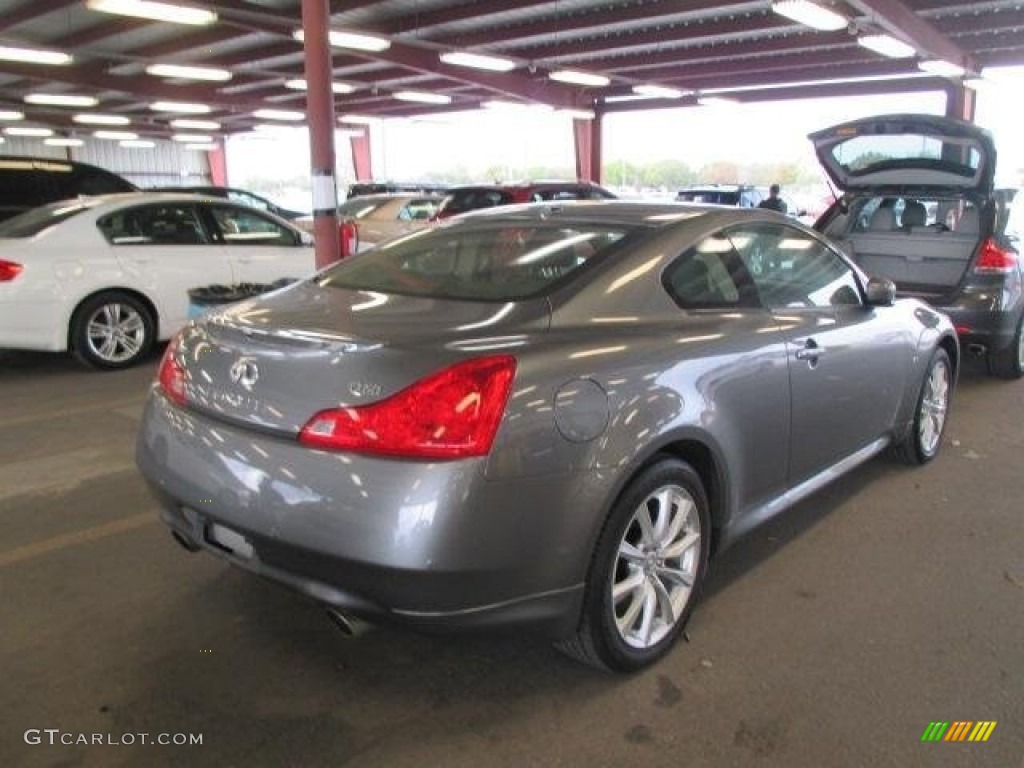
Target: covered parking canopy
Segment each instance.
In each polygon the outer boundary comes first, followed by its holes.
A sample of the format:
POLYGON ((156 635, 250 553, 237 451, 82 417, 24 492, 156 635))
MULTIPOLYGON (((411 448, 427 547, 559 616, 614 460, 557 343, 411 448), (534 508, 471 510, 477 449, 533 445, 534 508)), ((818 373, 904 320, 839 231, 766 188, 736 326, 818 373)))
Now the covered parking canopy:
MULTIPOLYGON (((482 108, 493 102, 537 103, 573 112, 578 176, 599 181, 601 162, 601 117, 609 112, 691 105, 713 96, 742 102, 873 93, 946 90, 948 115, 973 118, 973 94, 961 83, 991 66, 1024 64, 1024 11, 1016 0, 972 3, 949 0, 851 0, 817 5, 830 13, 807 18, 807 3, 572 0, 391 0, 340 2, 321 0, 237 0, 165 6, 128 0, 0 0, 0 113, 9 127, 38 126, 64 133, 99 127, 80 115, 97 113, 124 124, 141 137, 206 136, 217 148, 223 135, 248 131, 260 123, 310 120, 314 173, 333 174, 334 119, 391 118, 482 108), (61 95, 79 97, 77 105, 53 104, 61 95)), ((356 127, 350 138, 357 177, 371 178, 368 132, 356 127)), ((210 153, 216 181, 224 162, 221 151, 210 153)))

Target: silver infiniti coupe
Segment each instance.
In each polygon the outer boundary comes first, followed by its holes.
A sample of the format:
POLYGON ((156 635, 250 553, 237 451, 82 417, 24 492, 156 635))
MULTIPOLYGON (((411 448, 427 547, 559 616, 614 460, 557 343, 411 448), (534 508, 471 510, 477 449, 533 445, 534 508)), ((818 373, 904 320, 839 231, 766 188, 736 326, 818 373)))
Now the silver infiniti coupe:
POLYGON ((959 361, 958 343, 949 319, 915 299, 895 299, 891 281, 869 278, 814 231, 770 211, 612 202, 512 207, 474 214, 389 242, 283 290, 214 312, 192 322, 170 343, 148 401, 137 445, 137 462, 162 504, 164 520, 180 543, 292 587, 326 605, 333 614, 428 628, 520 627, 540 630, 583 661, 618 671, 636 670, 665 654, 686 625, 711 555, 747 530, 886 449, 913 465, 930 461, 939 449, 959 361))

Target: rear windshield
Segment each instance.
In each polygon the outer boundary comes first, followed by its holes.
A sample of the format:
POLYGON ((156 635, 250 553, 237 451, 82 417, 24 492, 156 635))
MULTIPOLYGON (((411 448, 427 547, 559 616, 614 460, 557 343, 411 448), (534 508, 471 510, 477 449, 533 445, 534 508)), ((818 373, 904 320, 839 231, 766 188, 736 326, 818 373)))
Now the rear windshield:
POLYGON ((546 294, 552 287, 596 258, 604 255, 629 233, 628 229, 589 224, 463 222, 459 225, 422 231, 342 261, 322 274, 319 279, 321 285, 350 289, 438 298, 490 301, 510 301, 546 294))
POLYGON ((91 206, 85 202, 66 200, 35 208, 0 223, 0 238, 27 238, 32 237, 49 228, 76 215, 91 206))
POLYGON ((981 154, 977 146, 967 140, 944 138, 920 134, 888 134, 884 135, 861 135, 840 143, 831 149, 833 158, 845 171, 854 176, 881 171, 890 168, 907 168, 936 169, 970 178, 974 177, 981 163, 981 154))
POLYGON ((453 215, 468 211, 510 204, 514 201, 511 193, 503 190, 491 189, 479 189, 477 190, 464 190, 452 193, 442 204, 440 210, 446 215, 453 215))
POLYGON ((734 206, 739 204, 739 192, 712 191, 680 191, 677 196, 677 201, 701 203, 734 206))

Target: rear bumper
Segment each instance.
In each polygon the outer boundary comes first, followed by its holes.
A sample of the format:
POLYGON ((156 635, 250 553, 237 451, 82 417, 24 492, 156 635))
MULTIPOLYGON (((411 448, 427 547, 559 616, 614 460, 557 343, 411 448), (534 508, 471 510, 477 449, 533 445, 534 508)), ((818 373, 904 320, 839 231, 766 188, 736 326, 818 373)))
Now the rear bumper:
POLYGON ((986 351, 1002 351, 1014 343, 1016 330, 1024 312, 1024 300, 1018 280, 1009 285, 985 285, 969 286, 953 301, 943 304, 937 304, 936 308, 948 315, 956 328, 961 346, 965 351, 974 346, 984 347, 986 351))
MULTIPOLYGON (((575 534, 560 519, 566 509, 580 509, 569 477, 553 476, 513 484, 485 480, 480 460, 457 462, 407 462, 310 450, 291 440, 262 436, 174 407, 156 391, 149 398, 137 444, 137 463, 160 503, 162 520, 191 548, 202 549, 234 565, 287 586, 315 600, 367 620, 438 630, 496 628, 513 625, 551 637, 564 637, 575 629, 582 603, 587 554, 567 549, 575 534), (225 545, 224 530, 243 543, 225 545)), ((586 547, 576 538, 576 550, 586 547)))

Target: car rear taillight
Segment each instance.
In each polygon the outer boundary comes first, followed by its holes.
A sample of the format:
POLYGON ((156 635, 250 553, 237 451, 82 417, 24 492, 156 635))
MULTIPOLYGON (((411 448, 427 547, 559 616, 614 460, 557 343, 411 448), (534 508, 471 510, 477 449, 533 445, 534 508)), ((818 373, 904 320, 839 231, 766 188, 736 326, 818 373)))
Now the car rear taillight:
POLYGON ((0 259, 0 282, 8 282, 13 280, 22 272, 24 268, 21 264, 0 259))
POLYGON ((978 274, 1008 274, 1016 271, 1018 263, 1018 255, 1012 250, 1000 247, 993 239, 989 238, 983 244, 973 271, 978 274))
POLYGON ((358 248, 358 232, 356 222, 350 219, 342 219, 339 224, 340 254, 343 257, 356 253, 358 248))
POLYGON ((174 403, 182 406, 187 404, 185 371, 177 359, 177 354, 180 336, 175 336, 168 345, 162 357, 157 376, 160 387, 164 394, 174 403))
POLYGON ((338 408, 319 412, 304 426, 299 437, 301 443, 315 448, 414 458, 453 459, 487 455, 490 450, 507 401, 516 368, 515 358, 508 356, 488 356, 458 363, 420 380, 385 400, 370 405, 338 408))

